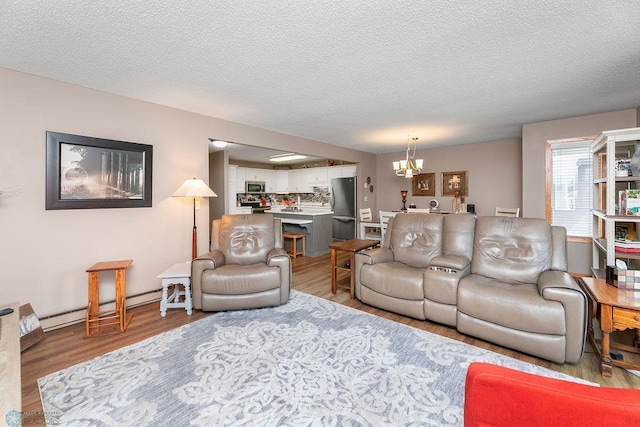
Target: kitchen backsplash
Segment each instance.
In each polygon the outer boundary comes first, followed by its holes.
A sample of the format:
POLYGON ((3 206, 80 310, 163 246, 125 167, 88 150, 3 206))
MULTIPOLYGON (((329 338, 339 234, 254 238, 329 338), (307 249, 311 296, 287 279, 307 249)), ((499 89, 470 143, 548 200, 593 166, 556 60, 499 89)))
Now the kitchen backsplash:
POLYGON ((237 194, 238 201, 259 201, 265 199, 269 205, 297 205, 297 201, 299 197, 301 207, 305 205, 324 206, 330 206, 330 196, 329 187, 325 186, 318 187, 313 187, 313 193, 291 193, 287 194, 267 193, 259 195, 257 194, 237 194))

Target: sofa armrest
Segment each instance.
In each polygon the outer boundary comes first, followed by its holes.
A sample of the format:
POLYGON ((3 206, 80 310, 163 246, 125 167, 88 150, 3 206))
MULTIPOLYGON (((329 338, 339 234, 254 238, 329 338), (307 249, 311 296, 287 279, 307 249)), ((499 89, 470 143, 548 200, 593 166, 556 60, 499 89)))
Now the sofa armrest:
POLYGON ((572 363, 577 363, 580 359, 583 353, 586 333, 588 310, 586 297, 584 293, 573 278, 567 272, 552 270, 548 270, 541 273, 537 284, 539 293, 545 300, 556 301, 562 304, 565 312, 566 342, 566 350, 565 361, 572 363))
POLYGON ((614 426, 637 425, 640 417, 640 390, 599 387, 536 375, 496 365, 474 361, 468 368, 465 386, 464 413, 464 427, 487 426, 583 426, 601 424, 614 426))
POLYGON ((393 252, 388 248, 383 247, 379 247, 374 249, 366 251, 356 252, 356 259, 360 261, 361 264, 367 264, 371 265, 380 263, 393 262, 394 260, 393 252))
POLYGON ((288 301, 290 296, 290 290, 292 278, 292 272, 291 259, 284 249, 280 248, 274 248, 267 254, 267 265, 271 267, 276 267, 280 268, 280 301, 282 304, 288 301))
POLYGON ((465 269, 470 266, 471 260, 466 257, 457 255, 441 255, 435 257, 431 260, 430 267, 438 267, 444 269, 451 269, 460 271, 465 269))
POLYGON ((371 265, 392 262, 394 261, 393 252, 387 247, 379 247, 374 249, 365 251, 357 252, 355 255, 355 266, 350 266, 354 271, 354 287, 355 297, 360 300, 361 280, 360 274, 363 265, 371 265))
POLYGON ((193 297, 193 304, 195 309, 202 309, 202 275, 205 270, 212 270, 225 264, 225 258, 223 253, 217 249, 204 255, 202 255, 193 260, 191 264, 191 286, 193 297))

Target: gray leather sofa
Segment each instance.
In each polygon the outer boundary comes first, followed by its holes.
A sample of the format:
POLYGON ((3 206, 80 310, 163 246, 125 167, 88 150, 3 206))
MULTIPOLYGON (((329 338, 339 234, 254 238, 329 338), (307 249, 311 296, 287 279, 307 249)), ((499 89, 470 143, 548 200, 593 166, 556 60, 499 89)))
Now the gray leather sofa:
POLYGON ((221 219, 213 221, 211 235, 211 251, 193 260, 191 265, 193 300, 194 308, 209 311, 222 311, 275 306, 285 303, 289 300, 291 281, 291 259, 282 248, 282 227, 279 219, 274 218, 272 214, 262 215, 224 215, 221 219))
POLYGON ((355 264, 355 296, 364 303, 414 318, 434 321, 455 327, 462 333, 559 363, 580 361, 584 348, 587 318, 586 296, 567 272, 566 233, 564 228, 551 226, 544 219, 500 217, 481 217, 477 219, 471 214, 444 215, 412 213, 397 215, 389 225, 385 240, 380 248, 357 254, 355 264))

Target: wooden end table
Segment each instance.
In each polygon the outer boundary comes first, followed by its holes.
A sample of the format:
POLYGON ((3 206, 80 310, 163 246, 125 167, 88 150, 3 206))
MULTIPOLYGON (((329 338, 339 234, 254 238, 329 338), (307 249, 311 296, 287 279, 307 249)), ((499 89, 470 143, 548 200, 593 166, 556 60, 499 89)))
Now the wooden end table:
POLYGON ((614 365, 619 367, 640 370, 640 364, 635 364, 619 360, 613 360, 610 356, 611 347, 633 353, 640 354, 640 293, 631 290, 619 289, 612 285, 608 285, 605 280, 589 277, 584 277, 579 280, 580 285, 587 295, 589 301, 588 330, 588 338, 594 350, 600 359, 600 373, 606 377, 611 377, 614 365), (627 329, 635 329, 635 337, 631 346, 610 342, 610 334, 615 331, 622 331, 627 329), (598 319, 602 335, 601 341, 595 338, 593 327, 593 317, 598 319))
POLYGON ((85 322, 85 338, 92 337, 108 330, 124 332, 127 328, 132 318, 132 313, 127 316, 126 309, 126 293, 125 270, 132 264, 133 260, 116 261, 98 262, 86 270, 88 274, 88 304, 85 322), (99 310, 99 273, 106 271, 115 271, 115 311, 101 313, 99 310))
POLYGON ((340 242, 335 242, 329 245, 331 252, 332 274, 332 293, 336 295, 337 289, 337 269, 346 270, 350 270, 350 292, 351 298, 354 298, 354 279, 355 281, 354 273, 355 253, 365 249, 377 246, 380 242, 376 240, 360 239, 353 239, 340 242), (349 268, 343 267, 337 265, 337 252, 340 251, 350 252, 350 261, 349 268))

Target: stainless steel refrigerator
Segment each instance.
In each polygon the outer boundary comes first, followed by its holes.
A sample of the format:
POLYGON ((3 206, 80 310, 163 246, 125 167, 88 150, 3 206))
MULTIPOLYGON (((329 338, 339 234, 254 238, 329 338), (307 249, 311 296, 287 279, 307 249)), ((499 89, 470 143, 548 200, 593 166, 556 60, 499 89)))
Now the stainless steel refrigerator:
POLYGON ((344 178, 335 178, 331 179, 331 207, 333 212, 332 223, 333 233, 332 238, 340 240, 347 240, 356 238, 356 216, 357 186, 355 177, 348 177, 344 178))

